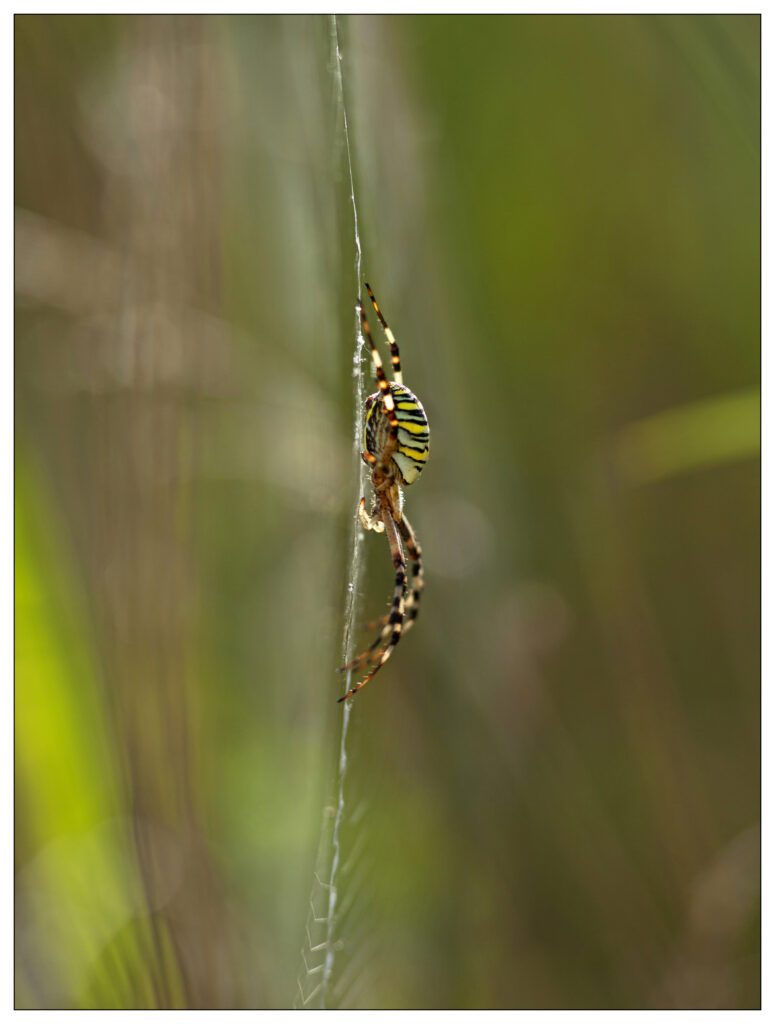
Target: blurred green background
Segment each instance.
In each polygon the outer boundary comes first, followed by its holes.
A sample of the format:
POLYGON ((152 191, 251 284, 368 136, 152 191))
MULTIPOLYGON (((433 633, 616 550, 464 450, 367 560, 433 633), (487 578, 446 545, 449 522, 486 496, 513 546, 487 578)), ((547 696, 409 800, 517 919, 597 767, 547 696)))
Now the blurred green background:
MULTIPOLYGON (((339 17, 344 79, 366 279, 372 283, 401 344, 406 383, 423 399, 432 427, 432 459, 406 504, 426 551, 427 587, 420 623, 352 709, 333 975, 320 993, 319 923, 305 936, 305 920, 324 906, 330 826, 341 718, 339 665, 358 467, 352 444, 355 271, 351 205, 328 17, 25 16, 15 19, 16 379, 16 1005, 24 1007, 349 1007, 754 1007, 759 1005, 759 18, 754 16, 339 17)), ((366 536, 359 618, 378 615, 392 588, 385 537, 366 536)))

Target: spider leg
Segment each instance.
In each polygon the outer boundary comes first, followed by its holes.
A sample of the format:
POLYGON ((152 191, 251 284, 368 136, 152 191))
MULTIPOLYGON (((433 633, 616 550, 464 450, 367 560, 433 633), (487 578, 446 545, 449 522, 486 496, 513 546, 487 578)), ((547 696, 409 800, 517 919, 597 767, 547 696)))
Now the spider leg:
MULTIPOLYGON (((391 611, 370 622, 364 624, 362 628, 366 630, 378 629, 377 637, 366 649, 344 665, 340 667, 339 671, 346 671, 361 667, 376 660, 383 651, 378 650, 393 630, 389 624, 395 607, 391 606, 391 611)), ((380 517, 368 514, 365 509, 365 498, 361 498, 358 508, 359 517, 365 529, 372 529, 376 532, 385 532, 385 521, 380 517)), ((388 513, 387 518, 393 520, 388 513)))
MULTIPOLYGON (((373 338, 368 320, 365 313, 362 303, 359 298, 357 308, 360 317, 362 332, 369 346, 371 358, 374 368, 383 409, 390 425, 391 444, 397 446, 399 424, 395 408, 395 404, 379 353, 373 338)), ((363 453, 362 458, 372 465, 377 461, 375 457, 369 453, 363 453)))
MULTIPOLYGON (((391 609, 386 622, 376 641, 365 654, 369 655, 374 648, 372 657, 378 660, 363 678, 350 689, 338 702, 350 699, 372 679, 388 659, 401 638, 403 625, 406 587, 406 565, 400 538, 396 525, 389 510, 383 505, 383 517, 395 571, 395 583, 391 609)), ((354 664, 360 664, 363 657, 359 655, 354 664)))
POLYGON ((396 383, 403 384, 399 350, 397 342, 382 313, 375 297, 368 283, 364 283, 373 306, 387 338, 391 352, 391 362, 393 369, 393 378, 396 383))
POLYGON ((422 550, 415 533, 405 513, 398 524, 398 528, 406 546, 413 567, 412 584, 411 590, 405 605, 405 621, 403 630, 404 634, 411 628, 418 615, 421 596, 424 589, 424 575, 422 559, 422 550))
POLYGON ((389 612, 381 620, 377 620, 376 625, 381 629, 376 638, 368 648, 343 666, 337 670, 341 672, 353 669, 359 669, 363 666, 376 660, 375 650, 383 643, 382 629, 389 620, 389 612))
MULTIPOLYGON (((399 531, 408 553, 412 570, 411 588, 405 602, 405 615, 402 633, 405 635, 413 625, 418 615, 420 602, 424 587, 424 575, 422 559, 422 550, 412 526, 404 513, 398 525, 399 531)), ((378 618, 363 624, 361 628, 370 631, 374 629, 381 630, 388 621, 389 612, 378 618)), ((353 667, 366 661, 370 653, 378 644, 379 638, 373 645, 345 668, 353 667)), ((380 520, 379 527, 371 527, 384 529, 384 526, 380 520)))

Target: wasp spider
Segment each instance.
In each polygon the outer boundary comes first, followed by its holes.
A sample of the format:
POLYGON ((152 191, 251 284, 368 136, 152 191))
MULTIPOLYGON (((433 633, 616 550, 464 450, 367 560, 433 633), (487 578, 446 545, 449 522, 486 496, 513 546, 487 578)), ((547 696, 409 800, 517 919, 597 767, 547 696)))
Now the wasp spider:
POLYGON ((423 407, 415 395, 403 385, 398 344, 379 307, 370 286, 365 286, 390 347, 393 380, 388 382, 361 300, 357 305, 363 334, 369 346, 379 391, 367 397, 364 408, 364 450, 361 457, 371 469, 373 492, 371 510, 367 511, 365 497, 360 498, 358 513, 363 528, 387 535, 395 573, 395 582, 390 611, 375 623, 379 631, 374 643, 341 669, 364 671, 365 675, 338 702, 350 699, 372 680, 417 617, 424 582, 421 549, 412 527, 403 511, 402 488, 415 482, 425 466, 429 451, 429 425, 423 407), (408 580, 404 544, 412 567, 411 586, 408 580))

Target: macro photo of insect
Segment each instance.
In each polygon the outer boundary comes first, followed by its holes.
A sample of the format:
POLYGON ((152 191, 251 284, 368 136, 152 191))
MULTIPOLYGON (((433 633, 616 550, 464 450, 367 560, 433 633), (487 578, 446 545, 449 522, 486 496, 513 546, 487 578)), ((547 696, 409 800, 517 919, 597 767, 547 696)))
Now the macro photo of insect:
POLYGON ((761 17, 756 13, 648 14, 631 2, 615 13, 409 13, 131 14, 110 4, 98 14, 20 13, 14 16, 14 346, 6 373, 14 546, 13 685, 6 688, 13 760, 13 989, 6 1001, 24 1010, 216 1010, 567 1011, 747 1010, 762 1006, 761 827, 761 17))

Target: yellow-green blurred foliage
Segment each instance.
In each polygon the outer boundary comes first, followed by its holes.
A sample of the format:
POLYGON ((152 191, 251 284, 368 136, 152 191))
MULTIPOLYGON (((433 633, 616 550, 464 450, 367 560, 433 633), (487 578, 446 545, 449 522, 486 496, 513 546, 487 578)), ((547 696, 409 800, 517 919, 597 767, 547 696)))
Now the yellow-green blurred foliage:
MULTIPOLYGON (((402 346, 405 380, 424 402, 432 424, 432 460, 406 502, 425 549, 428 584, 419 623, 352 711, 335 973, 327 1005, 394 1007, 753 1007, 759 1004, 759 18, 751 16, 372 17, 339 18, 364 267, 402 346)), ((337 757, 342 621, 357 467, 352 448, 354 253, 349 187, 326 17, 83 17, 16 16, 16 1004, 27 1007, 288 1006, 295 1000, 322 810, 330 802, 337 757)), ((376 616, 391 589, 385 538, 370 533, 361 615, 376 616)))

